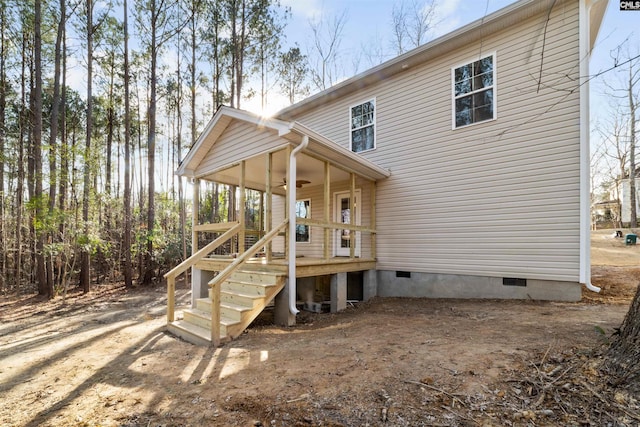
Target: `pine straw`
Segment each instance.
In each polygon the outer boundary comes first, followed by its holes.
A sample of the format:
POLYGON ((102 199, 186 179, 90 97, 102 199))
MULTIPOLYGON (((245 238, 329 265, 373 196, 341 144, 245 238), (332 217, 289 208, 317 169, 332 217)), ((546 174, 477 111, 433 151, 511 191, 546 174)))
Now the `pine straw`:
POLYGON ((529 363, 528 369, 520 369, 512 371, 513 377, 506 380, 507 390, 487 390, 491 395, 499 398, 490 398, 491 402, 487 407, 496 410, 501 409, 504 425, 519 425, 524 423, 535 425, 597 425, 628 426, 640 424, 640 403, 638 394, 630 390, 623 384, 613 387, 603 364, 606 348, 602 347, 587 353, 574 350, 561 354, 550 355, 548 349, 537 363, 529 363), (507 419, 510 412, 511 420, 507 419))

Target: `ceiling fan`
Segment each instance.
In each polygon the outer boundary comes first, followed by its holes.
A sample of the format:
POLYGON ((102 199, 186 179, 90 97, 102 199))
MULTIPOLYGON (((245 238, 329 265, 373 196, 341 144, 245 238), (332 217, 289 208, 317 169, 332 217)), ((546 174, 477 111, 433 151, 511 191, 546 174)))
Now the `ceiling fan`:
MULTIPOLYGON (((297 180, 296 181, 296 188, 302 188, 302 186, 310 183, 310 181, 301 179, 297 180)), ((283 183, 278 186, 280 187, 284 187, 286 190, 287 181, 286 183, 286 178, 283 178, 283 183)))

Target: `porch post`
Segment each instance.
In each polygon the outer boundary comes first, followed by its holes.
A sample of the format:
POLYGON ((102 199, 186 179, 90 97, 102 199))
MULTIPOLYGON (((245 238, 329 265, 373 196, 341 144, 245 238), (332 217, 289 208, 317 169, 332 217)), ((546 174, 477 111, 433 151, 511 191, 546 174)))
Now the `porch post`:
POLYGON ((246 228, 245 211, 246 205, 245 182, 246 162, 243 160, 240 165, 239 192, 239 216, 238 220, 240 224, 240 230, 238 236, 238 253, 241 254, 245 252, 245 240, 246 228))
POLYGON ((376 241, 377 237, 376 206, 376 196, 377 182, 372 180, 371 185, 371 192, 370 197, 371 201, 370 206, 371 211, 370 214, 371 221, 370 228, 376 231, 370 233, 371 245, 371 258, 375 260, 377 256, 376 241))
MULTIPOLYGON (((266 178, 266 184, 265 217, 266 217, 265 230, 267 233, 271 231, 273 226, 272 221, 273 220, 272 213, 272 177, 273 157, 273 153, 269 152, 267 157, 266 178)), ((269 240, 265 249, 265 256, 267 262, 271 262, 272 258, 272 244, 269 240)))
MULTIPOLYGON (((200 190, 200 179, 195 178, 193 182, 192 195, 193 200, 192 215, 192 255, 198 251, 198 232, 195 227, 199 224, 200 190)), ((191 301, 192 307, 196 307, 196 299, 203 297, 203 282, 206 290, 208 276, 207 275, 208 272, 204 272, 194 266, 191 269, 191 284, 192 296, 191 301)))
POLYGON ((200 188, 200 178, 195 178, 193 182, 193 194, 192 225, 192 254, 198 251, 198 231, 196 231, 196 226, 199 225, 199 210, 200 188))
MULTIPOLYGON (((331 201, 330 198, 330 164, 327 160, 324 163, 324 217, 325 225, 331 223, 330 212, 331 201)), ((323 253, 324 260, 328 260, 330 256, 330 237, 331 229, 327 227, 324 228, 323 253)))
MULTIPOLYGON (((350 225, 354 227, 356 218, 355 215, 356 204, 355 201, 355 174, 351 172, 350 176, 351 180, 350 187, 350 225)), ((349 235, 350 239, 350 258, 355 258, 356 233, 352 228, 349 235)))

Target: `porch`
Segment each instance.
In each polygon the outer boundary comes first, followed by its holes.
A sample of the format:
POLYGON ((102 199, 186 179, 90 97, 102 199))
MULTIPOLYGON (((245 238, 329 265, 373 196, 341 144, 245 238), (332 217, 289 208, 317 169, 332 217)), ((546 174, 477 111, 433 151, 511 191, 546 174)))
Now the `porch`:
POLYGON ((299 124, 263 119, 248 113, 223 107, 216 114, 206 130, 181 164, 177 174, 190 177, 193 183, 192 230, 192 255, 165 275, 168 288, 167 323, 171 332, 197 344, 218 345, 239 335, 267 305, 274 301, 276 323, 293 325, 300 304, 306 302, 297 289, 296 283, 308 278, 331 277, 331 308, 340 309, 346 288, 346 273, 363 272, 373 281, 376 264, 376 234, 375 211, 376 181, 388 177, 389 173, 299 124), (228 204, 221 222, 205 222, 201 210, 201 182, 214 182, 228 188, 228 204), (176 277, 191 269, 192 305, 180 320, 175 317, 174 289, 176 277), (247 194, 253 194, 258 202, 248 206, 247 194))

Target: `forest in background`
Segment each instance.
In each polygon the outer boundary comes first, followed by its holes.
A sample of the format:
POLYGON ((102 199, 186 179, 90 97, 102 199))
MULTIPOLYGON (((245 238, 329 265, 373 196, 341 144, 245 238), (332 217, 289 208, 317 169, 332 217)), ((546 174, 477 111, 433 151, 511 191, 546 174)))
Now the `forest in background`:
MULTIPOLYGON (((271 96, 293 103, 358 71, 358 63, 348 71, 338 53, 347 13, 308 22, 312 43, 306 50, 284 38, 291 11, 276 0, 0 0, 0 293, 33 292, 52 298, 79 284, 85 292, 95 283, 123 280, 127 286, 151 283, 189 254, 191 233, 185 200, 186 184, 172 173, 219 105, 241 108, 250 100, 266 107, 271 96)), ((434 1, 398 1, 391 19, 393 56, 424 43, 433 23, 434 1)), ((211 185, 200 213, 207 217, 233 215, 234 192, 211 185)), ((387 58, 380 47, 366 53, 369 67, 387 58)), ((247 203, 257 203, 255 195, 247 194, 247 203)))

